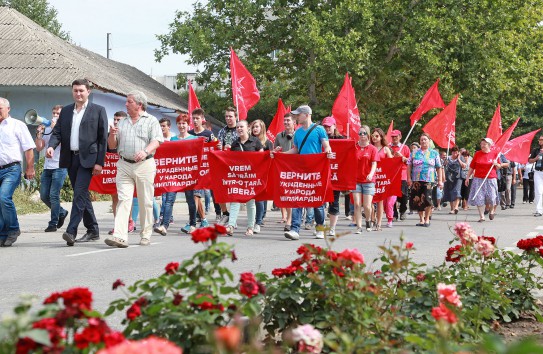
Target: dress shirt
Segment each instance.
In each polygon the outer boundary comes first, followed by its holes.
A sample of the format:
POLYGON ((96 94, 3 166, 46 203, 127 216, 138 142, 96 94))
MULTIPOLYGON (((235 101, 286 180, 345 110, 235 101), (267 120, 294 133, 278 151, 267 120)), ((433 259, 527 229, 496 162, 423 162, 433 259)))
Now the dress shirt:
POLYGON ((15 162, 22 162, 22 152, 36 147, 31 135, 27 127, 22 121, 9 117, 0 122, 0 167, 15 162))
POLYGON ((74 107, 73 114, 71 131, 70 140, 70 149, 73 151, 79 151, 79 131, 80 125, 88 104, 88 100, 79 112, 77 112, 76 104, 74 107))

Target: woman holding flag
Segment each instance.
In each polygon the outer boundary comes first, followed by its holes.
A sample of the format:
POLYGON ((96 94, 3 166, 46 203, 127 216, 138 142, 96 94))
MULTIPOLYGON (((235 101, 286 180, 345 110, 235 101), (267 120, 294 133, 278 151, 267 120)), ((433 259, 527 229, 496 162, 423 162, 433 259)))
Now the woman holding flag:
MULTIPOLYGON (((385 203, 386 205, 387 227, 392 227, 392 222, 394 217, 393 212, 393 206, 396 201, 397 196, 388 197, 384 200, 377 202, 377 210, 373 213, 376 214, 375 218, 374 231, 382 231, 381 224, 382 216, 385 210, 385 203)), ((377 149, 380 161, 386 158, 392 158, 393 156, 391 149, 388 147, 388 143, 384 131, 380 128, 374 128, 371 137, 371 142, 377 149)))
POLYGON ((489 211, 489 219, 493 221, 495 209, 500 202, 497 183, 497 172, 496 167, 500 168, 501 164, 498 160, 498 151, 492 150, 491 147, 494 143, 492 139, 488 138, 482 138, 480 144, 481 149, 474 154, 465 183, 469 183, 469 178, 473 176, 470 192, 469 199, 470 204, 478 207, 479 217, 479 222, 485 222, 484 212, 486 206, 489 211))

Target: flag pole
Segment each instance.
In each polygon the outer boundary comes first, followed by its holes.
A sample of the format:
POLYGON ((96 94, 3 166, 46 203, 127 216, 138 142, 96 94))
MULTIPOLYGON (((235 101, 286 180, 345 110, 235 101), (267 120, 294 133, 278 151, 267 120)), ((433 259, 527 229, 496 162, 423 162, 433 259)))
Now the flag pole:
POLYGON ((415 121, 415 122, 411 127, 405 139, 404 138, 404 142, 401 145, 399 150, 401 151, 403 148, 403 147, 408 140, 408 139, 410 136, 414 128, 418 121, 415 121))
POLYGON ((449 156, 449 152, 451 137, 449 132, 449 134, 447 148, 447 157, 449 156))

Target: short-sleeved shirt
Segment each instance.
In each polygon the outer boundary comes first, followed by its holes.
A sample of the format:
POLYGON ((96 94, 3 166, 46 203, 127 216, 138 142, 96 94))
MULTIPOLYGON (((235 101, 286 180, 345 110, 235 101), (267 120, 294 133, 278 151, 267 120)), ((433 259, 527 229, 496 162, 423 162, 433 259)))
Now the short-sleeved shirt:
POLYGON ((470 168, 474 170, 474 177, 479 178, 485 178, 489 170, 491 169, 488 179, 497 178, 497 173, 496 168, 492 167, 498 155, 497 151, 490 151, 486 153, 480 150, 476 151, 470 164, 470 168))
POLYGON ((368 182, 367 177, 371 171, 373 161, 374 162, 380 161, 378 150, 375 146, 370 144, 362 148, 359 144, 356 144, 356 157, 358 161, 357 182, 358 183, 375 183, 376 179, 376 174, 374 173, 372 181, 368 182))
POLYGON ((179 141, 186 140, 197 139, 198 137, 194 135, 190 135, 190 133, 186 138, 182 139, 178 136, 177 135, 170 138, 170 141, 179 141))
MULTIPOLYGON (((61 145, 58 145, 55 149, 52 158, 45 157, 44 165, 44 169, 57 169, 59 168, 59 164, 60 154, 61 145)), ((42 140, 43 140, 45 145, 43 146, 47 147, 51 136, 52 128, 47 126, 44 130, 44 135, 43 133, 42 140)))
POLYGON ((436 169, 442 167, 441 160, 438 151, 431 149, 427 149, 425 152, 421 149, 414 151, 408 160, 408 165, 411 165, 411 175, 412 181, 419 181, 426 182, 435 183, 436 179, 436 169))
POLYGON ((9 117, 0 122, 0 167, 15 162, 22 162, 22 155, 21 150, 26 151, 30 149, 34 149, 36 146, 26 125, 22 121, 9 117))
POLYGON ((245 143, 241 143, 240 138, 233 142, 231 146, 231 151, 259 151, 263 149, 264 148, 262 144, 258 138, 251 136, 250 135, 248 139, 245 143))
MULTIPOLYGON (((400 151, 401 144, 395 145, 391 144, 389 144, 389 148, 391 149, 393 154, 398 151, 406 158, 409 159, 411 152, 408 146, 404 144, 400 151)), ((401 178, 403 181, 407 180, 407 164, 402 162, 401 178)))
POLYGON ((226 145, 230 145, 231 146, 234 141, 238 138, 238 134, 236 128, 236 127, 231 128, 227 126, 225 126, 219 131, 218 136, 218 141, 222 144, 223 150, 226 145))
POLYGON ((276 135, 275 141, 274 143, 274 147, 281 147, 283 152, 289 151, 293 146, 293 134, 288 134, 284 131, 276 135))
POLYGON ((302 126, 296 130, 294 134, 294 144, 298 149, 298 154, 314 154, 322 152, 322 140, 328 141, 328 137, 323 127, 318 125, 310 132, 303 146, 301 146, 302 142, 307 134, 311 128, 315 123, 311 125, 305 130, 302 126))
POLYGON ((205 142, 208 142, 213 141, 216 139, 212 131, 205 129, 202 132, 198 133, 195 132, 194 129, 192 129, 188 131, 188 133, 197 137, 204 137, 206 138, 205 142))
MULTIPOLYGON (((536 160, 534 163, 534 169, 537 171, 543 171, 543 160, 536 160)), ((537 157, 543 149, 538 147, 533 149, 529 157, 529 158, 533 159, 537 157)))
POLYGON ((136 122, 132 124, 132 118, 128 117, 120 121, 118 125, 118 132, 117 136, 118 142, 117 150, 120 156, 129 159, 133 159, 136 153, 145 149, 151 141, 155 140, 161 143, 165 140, 164 139, 159 122, 154 116, 145 112, 142 113, 136 122))

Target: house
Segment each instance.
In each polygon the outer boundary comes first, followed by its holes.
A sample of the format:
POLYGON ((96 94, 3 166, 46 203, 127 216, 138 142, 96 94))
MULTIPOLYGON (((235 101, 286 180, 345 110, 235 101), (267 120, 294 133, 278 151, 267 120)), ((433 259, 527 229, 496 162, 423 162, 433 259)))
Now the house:
MULTIPOLYGON (((94 86, 89 101, 104 106, 111 122, 116 111, 125 110, 126 94, 133 90, 139 90, 145 93, 149 102, 148 112, 158 118, 167 117, 172 123, 172 130, 176 133, 175 119, 179 113, 187 111, 187 102, 181 99, 178 95, 136 68, 107 58, 78 46, 72 44, 52 34, 14 9, 7 7, 0 7, 0 96, 8 99, 11 104, 11 116, 22 120, 26 111, 32 107, 44 118, 50 118, 52 107, 57 104, 65 105, 72 103, 71 84, 75 79, 84 78, 90 81, 94 86)), ((221 126, 220 122, 213 120, 214 125, 221 126)), ((29 127, 34 135, 35 128, 29 127)))

